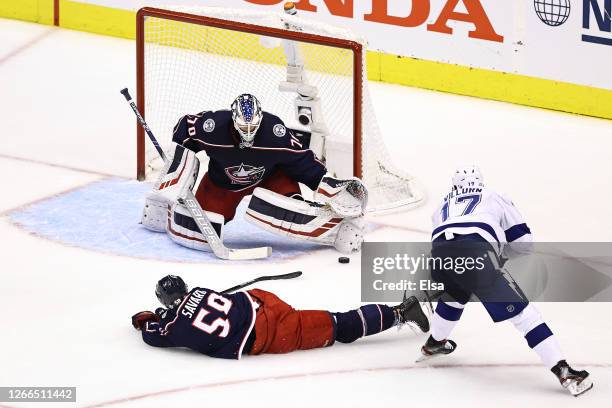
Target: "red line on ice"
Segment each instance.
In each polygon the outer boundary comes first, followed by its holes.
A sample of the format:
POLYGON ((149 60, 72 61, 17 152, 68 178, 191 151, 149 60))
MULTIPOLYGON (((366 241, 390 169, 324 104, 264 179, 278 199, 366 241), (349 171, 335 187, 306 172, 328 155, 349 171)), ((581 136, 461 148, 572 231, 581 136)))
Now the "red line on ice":
MULTIPOLYGON (((268 376, 256 378, 250 378, 224 381, 187 386, 148 393, 116 399, 85 406, 82 408, 97 408, 120 404, 155 397, 201 389, 228 386, 251 383, 274 380, 284 380, 308 377, 315 377, 340 374, 347 374, 359 372, 377 372, 397 370, 429 369, 470 368, 481 368, 522 367, 527 368, 536 367, 541 368, 541 364, 525 364, 519 363, 497 364, 464 364, 456 365, 448 364, 395 366, 371 368, 360 368, 314 372, 299 373, 274 376, 268 376)), ((612 364, 603 363, 585 364, 580 364, 576 363, 576 366, 589 367, 612 368, 612 364)))
POLYGON ((0 65, 4 63, 10 59, 18 55, 27 49, 31 47, 57 30, 53 28, 50 28, 38 36, 23 44, 10 52, 4 56, 0 58, 0 65))
POLYGON ((14 156, 0 153, 0 158, 5 159, 24 162, 51 167, 83 173, 95 175, 105 177, 112 177, 126 179, 126 177, 121 176, 102 172, 75 167, 59 164, 44 161, 40 160, 27 158, 23 157, 14 156))

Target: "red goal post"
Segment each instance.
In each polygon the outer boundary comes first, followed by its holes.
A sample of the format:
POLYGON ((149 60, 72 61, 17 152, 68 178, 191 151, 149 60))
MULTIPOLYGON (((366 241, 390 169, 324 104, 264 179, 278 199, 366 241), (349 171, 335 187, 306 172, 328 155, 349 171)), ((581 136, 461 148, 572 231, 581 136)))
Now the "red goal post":
MULTIPOLYGON (((145 103, 145 84, 144 80, 145 60, 144 56, 145 36, 145 21, 146 17, 152 17, 230 30, 278 38, 353 50, 353 69, 355 73, 363 72, 363 45, 357 42, 307 33, 279 29, 203 16, 149 7, 145 7, 138 10, 137 14, 136 33, 137 51, 136 55, 137 69, 137 106, 146 120, 145 103)), ((353 118, 354 122, 353 129, 353 174, 357 177, 362 178, 361 155, 361 130, 362 110, 359 105, 362 98, 363 75, 353 75, 353 99, 355 106, 353 110, 353 118)), ((146 178, 145 147, 146 140, 143 128, 137 124, 137 179, 141 181, 146 178)))

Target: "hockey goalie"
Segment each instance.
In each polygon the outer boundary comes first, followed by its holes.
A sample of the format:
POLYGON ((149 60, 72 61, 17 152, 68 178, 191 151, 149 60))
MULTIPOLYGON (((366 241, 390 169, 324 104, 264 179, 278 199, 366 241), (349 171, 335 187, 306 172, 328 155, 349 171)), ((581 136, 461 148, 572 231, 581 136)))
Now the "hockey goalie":
POLYGON ((195 154, 204 150, 209 159, 208 167, 195 192, 195 197, 221 239, 224 225, 234 219, 237 207, 244 197, 252 195, 245 216, 245 220, 272 233, 332 246, 342 253, 359 251, 363 238, 363 216, 367 201, 367 190, 359 178, 338 179, 329 174, 326 167, 292 130, 277 116, 264 111, 255 95, 242 94, 233 101, 230 110, 206 111, 182 117, 174 128, 171 158, 167 161, 155 186, 147 196, 141 224, 152 231, 166 232, 173 241, 189 248, 207 251, 210 247, 187 209, 177 199, 185 189, 193 189, 198 178, 200 163, 195 154), (299 182, 314 191, 314 202, 302 198, 299 182))

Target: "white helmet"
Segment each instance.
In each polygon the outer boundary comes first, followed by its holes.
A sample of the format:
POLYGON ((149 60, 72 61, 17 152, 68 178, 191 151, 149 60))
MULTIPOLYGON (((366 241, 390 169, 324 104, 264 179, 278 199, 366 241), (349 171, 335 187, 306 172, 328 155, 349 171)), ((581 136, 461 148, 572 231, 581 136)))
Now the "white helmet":
POLYGON ((262 122, 263 115, 260 103, 254 95, 248 94, 242 94, 235 99, 231 106, 232 117, 235 129, 237 130, 241 139, 240 148, 253 146, 255 135, 262 122))
POLYGON ((479 168, 475 165, 468 165, 460 167, 456 170, 452 180, 454 188, 458 189, 470 187, 484 187, 483 181, 483 177, 481 173, 479 168))

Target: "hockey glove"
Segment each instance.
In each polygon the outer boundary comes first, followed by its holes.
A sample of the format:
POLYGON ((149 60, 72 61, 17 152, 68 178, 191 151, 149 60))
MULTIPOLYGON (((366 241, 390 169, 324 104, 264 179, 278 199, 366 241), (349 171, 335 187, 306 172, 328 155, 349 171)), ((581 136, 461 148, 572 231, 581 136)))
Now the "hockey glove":
POLYGON ((329 205, 334 212, 342 217, 357 217, 362 216, 367 206, 368 198, 368 192, 366 187, 359 179, 354 177, 349 179, 339 179, 325 174, 315 192, 315 201, 329 205))
POLYGON ((150 311, 142 311, 132 316, 132 324, 135 329, 140 330, 145 323, 149 321, 153 321, 158 322, 160 321, 160 317, 156 314, 150 311))

